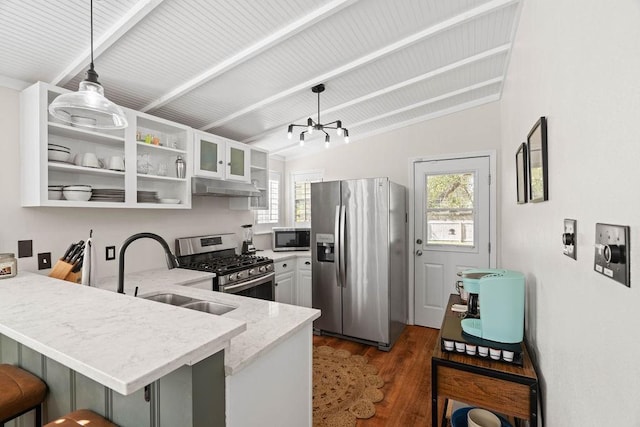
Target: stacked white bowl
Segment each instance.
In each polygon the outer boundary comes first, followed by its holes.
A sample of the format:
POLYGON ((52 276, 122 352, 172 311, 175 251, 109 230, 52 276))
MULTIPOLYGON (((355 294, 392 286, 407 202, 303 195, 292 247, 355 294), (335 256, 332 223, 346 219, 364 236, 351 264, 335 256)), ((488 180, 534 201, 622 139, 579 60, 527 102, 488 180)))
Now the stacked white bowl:
POLYGON ((54 161, 65 162, 69 160, 70 154, 70 148, 60 145, 50 143, 48 146, 48 159, 54 161))
POLYGON ((92 187, 88 185, 72 185, 68 186, 63 186, 63 195, 66 200, 77 201, 87 201, 91 199, 92 193, 92 187))
POLYGON ((51 200, 61 200, 63 197, 63 187, 65 186, 59 185, 49 185, 48 188, 48 199, 51 200))

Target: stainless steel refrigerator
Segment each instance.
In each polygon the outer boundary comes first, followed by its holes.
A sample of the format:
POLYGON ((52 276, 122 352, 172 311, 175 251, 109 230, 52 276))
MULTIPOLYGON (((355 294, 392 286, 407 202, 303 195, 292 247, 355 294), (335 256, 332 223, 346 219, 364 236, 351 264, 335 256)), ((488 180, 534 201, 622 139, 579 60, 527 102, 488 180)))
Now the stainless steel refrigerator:
POLYGON ((314 322, 314 331, 343 337, 376 345, 382 350, 389 350, 406 325, 407 309, 406 216, 405 188, 385 178, 372 178, 329 182, 311 183, 312 306, 322 311, 321 317, 314 322))

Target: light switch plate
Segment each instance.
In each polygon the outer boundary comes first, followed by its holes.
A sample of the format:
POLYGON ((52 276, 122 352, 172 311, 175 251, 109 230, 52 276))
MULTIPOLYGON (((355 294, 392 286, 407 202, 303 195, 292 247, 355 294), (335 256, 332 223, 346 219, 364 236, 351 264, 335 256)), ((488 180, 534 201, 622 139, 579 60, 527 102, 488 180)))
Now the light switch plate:
POLYGON ((576 229, 576 220, 570 219, 564 219, 563 244, 563 253, 567 256, 576 260, 577 258, 576 249, 577 245, 576 238, 577 234, 576 229))
POLYGON ((38 270, 48 269, 52 267, 51 264, 51 253, 49 252, 47 253, 39 253, 37 254, 38 264, 38 270))
POLYGON ((595 247, 594 268, 595 271, 624 285, 630 288, 630 242, 629 240, 630 230, 629 226, 625 226, 597 223, 596 226, 595 247))

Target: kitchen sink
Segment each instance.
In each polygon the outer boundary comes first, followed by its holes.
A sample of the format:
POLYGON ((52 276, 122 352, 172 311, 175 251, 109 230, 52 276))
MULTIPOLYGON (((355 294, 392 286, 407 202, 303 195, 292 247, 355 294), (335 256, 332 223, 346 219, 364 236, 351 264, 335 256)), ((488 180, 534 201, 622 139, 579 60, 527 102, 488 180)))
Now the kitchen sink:
POLYGON ((196 299, 180 295, 169 293, 162 293, 158 294, 143 297, 142 298, 150 300, 164 303, 172 305, 180 306, 198 301, 196 299))
POLYGON ((224 314, 233 310, 238 307, 225 304, 218 303, 207 301, 198 301, 183 305, 183 307, 188 308, 194 310, 201 311, 213 314, 220 315, 224 314))
POLYGON ((158 293, 146 296, 141 296, 141 298, 172 305, 187 308, 193 310, 204 312, 216 315, 221 315, 236 309, 237 307, 231 305, 197 299, 181 295, 170 293, 158 293))

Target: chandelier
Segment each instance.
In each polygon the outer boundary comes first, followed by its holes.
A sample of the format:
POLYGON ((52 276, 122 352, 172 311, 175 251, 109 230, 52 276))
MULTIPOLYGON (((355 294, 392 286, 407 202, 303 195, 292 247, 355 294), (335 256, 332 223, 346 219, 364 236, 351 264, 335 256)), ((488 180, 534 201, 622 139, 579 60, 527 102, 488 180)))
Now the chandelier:
POLYGON ((307 124, 290 124, 288 127, 288 138, 291 139, 292 137, 294 127, 306 127, 305 131, 301 132, 299 138, 300 146, 304 146, 305 134, 312 135, 314 131, 319 131, 325 133, 325 145, 328 149, 330 142, 330 136, 326 131, 326 129, 335 129, 338 136, 344 136, 344 142, 349 144, 349 133, 347 129, 342 127, 342 123, 340 119, 323 125, 320 121, 320 95, 325 89, 324 84, 319 84, 311 88, 311 90, 318 95, 318 110, 317 123, 310 116, 307 120, 307 124))
POLYGON ((117 105, 104 96, 104 89, 98 81, 98 75, 94 68, 93 47, 93 0, 90 0, 91 51, 91 61, 84 80, 80 82, 78 91, 66 93, 59 96, 51 103, 48 110, 55 117, 65 122, 73 125, 97 129, 121 129, 126 128, 128 124, 124 111, 117 105))

